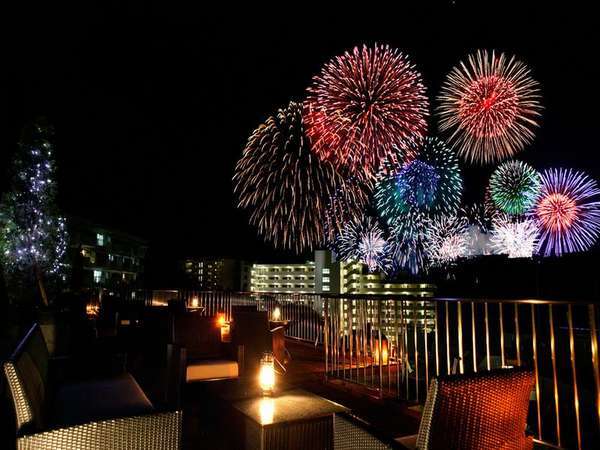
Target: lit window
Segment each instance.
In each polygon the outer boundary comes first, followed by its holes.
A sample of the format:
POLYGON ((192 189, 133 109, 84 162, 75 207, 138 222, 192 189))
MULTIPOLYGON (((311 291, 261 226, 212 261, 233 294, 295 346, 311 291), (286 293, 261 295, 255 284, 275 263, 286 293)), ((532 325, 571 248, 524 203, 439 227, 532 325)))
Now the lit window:
POLYGON ((94 270, 93 274, 94 278, 94 282, 96 283, 100 283, 102 278, 102 271, 100 270, 94 270))
POLYGON ((328 277, 323 277, 322 281, 325 283, 328 283, 330 280, 330 278, 328 277))
POLYGON ((97 233, 96 237, 97 239, 97 245, 102 246, 104 245, 104 236, 103 234, 97 233))
POLYGON ((110 262, 114 261, 114 255, 109 253, 108 258, 109 256, 109 261, 112 261, 110 262))
POLYGON ((330 269, 328 268, 323 268, 322 271, 323 274, 328 274, 330 273, 330 269))
POLYGON ((324 285, 322 289, 324 290, 322 291, 330 291, 330 286, 328 285, 324 285))

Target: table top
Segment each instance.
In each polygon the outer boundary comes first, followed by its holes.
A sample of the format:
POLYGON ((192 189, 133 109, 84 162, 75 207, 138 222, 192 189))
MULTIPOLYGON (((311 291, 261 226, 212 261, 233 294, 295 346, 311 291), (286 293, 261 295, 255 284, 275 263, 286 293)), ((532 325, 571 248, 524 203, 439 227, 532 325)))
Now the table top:
POLYGON ((336 403, 301 389, 293 389, 281 392, 271 397, 265 397, 259 396, 239 401, 233 404, 233 407, 244 415, 262 426, 274 425, 275 424, 300 420, 313 419, 330 415, 341 412, 347 412, 348 408, 336 403))

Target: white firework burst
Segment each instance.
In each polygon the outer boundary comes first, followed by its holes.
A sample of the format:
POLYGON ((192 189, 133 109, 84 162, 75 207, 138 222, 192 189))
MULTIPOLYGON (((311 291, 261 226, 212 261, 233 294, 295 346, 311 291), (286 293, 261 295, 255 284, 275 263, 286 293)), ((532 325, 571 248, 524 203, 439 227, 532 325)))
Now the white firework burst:
POLYGON ((433 266, 443 266, 451 263, 455 261, 459 258, 467 255, 467 251, 469 239, 468 231, 469 227, 468 220, 462 216, 450 215, 452 216, 443 215, 428 220, 426 230, 426 253, 430 263, 433 266))
POLYGON ((341 260, 346 261, 357 261, 366 265, 368 270, 372 272, 378 270, 385 273, 389 270, 390 262, 390 245, 378 223, 375 219, 370 217, 359 223, 348 223, 343 229, 336 241, 336 246, 341 260))
POLYGON ((501 214, 494 219, 491 234, 491 243, 495 253, 500 254, 507 254, 509 258, 530 258, 535 252, 538 243, 539 235, 539 228, 535 220, 531 219, 522 219, 511 217, 505 214, 501 214))

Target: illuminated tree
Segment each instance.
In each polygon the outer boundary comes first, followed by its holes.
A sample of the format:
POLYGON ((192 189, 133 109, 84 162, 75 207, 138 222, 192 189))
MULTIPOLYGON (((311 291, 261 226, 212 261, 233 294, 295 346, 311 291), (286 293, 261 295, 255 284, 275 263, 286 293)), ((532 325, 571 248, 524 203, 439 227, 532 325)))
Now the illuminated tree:
POLYGON ((56 184, 53 178, 55 169, 51 140, 52 128, 40 122, 26 129, 15 156, 10 190, 2 198, 0 205, 0 255, 7 279, 11 285, 18 280, 35 280, 43 303, 48 306, 48 297, 44 281, 58 276, 63 266, 62 261, 66 252, 67 238, 65 219, 59 216, 55 202, 56 184))

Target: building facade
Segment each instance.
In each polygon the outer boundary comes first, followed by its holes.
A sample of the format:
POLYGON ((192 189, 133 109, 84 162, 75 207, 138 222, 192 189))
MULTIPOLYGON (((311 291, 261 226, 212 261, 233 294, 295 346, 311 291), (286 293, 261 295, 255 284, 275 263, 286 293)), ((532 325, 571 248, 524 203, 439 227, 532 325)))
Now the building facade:
POLYGON ((248 289, 249 269, 248 265, 242 261, 229 258, 207 257, 190 257, 185 259, 181 263, 181 268, 184 278, 185 284, 190 288, 202 290, 207 290, 242 291, 248 289))
POLYGON ((326 250, 316 250, 314 256, 314 261, 310 261, 300 264, 253 264, 250 273, 250 291, 260 293, 337 294, 378 295, 398 295, 422 298, 432 297, 434 293, 434 285, 426 283, 394 283, 386 281, 380 273, 369 273, 365 265, 357 262, 337 262, 331 252, 326 250))
POLYGON ((75 289, 100 288, 115 292, 124 287, 138 287, 142 285, 145 265, 145 259, 148 246, 145 240, 129 234, 97 225, 83 219, 71 218, 69 222, 70 255, 72 274, 72 284, 75 289))

